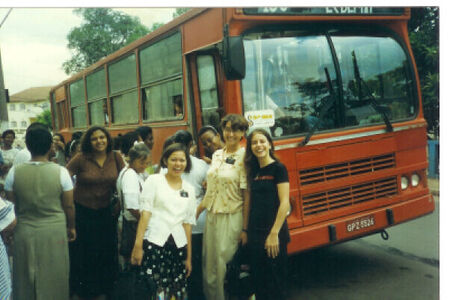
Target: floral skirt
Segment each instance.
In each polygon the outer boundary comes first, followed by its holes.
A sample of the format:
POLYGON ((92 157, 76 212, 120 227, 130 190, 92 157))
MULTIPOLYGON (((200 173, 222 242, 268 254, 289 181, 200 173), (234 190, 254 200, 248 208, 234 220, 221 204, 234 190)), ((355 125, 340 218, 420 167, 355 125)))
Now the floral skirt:
POLYGON ((157 295, 165 294, 164 298, 171 299, 171 296, 175 296, 176 299, 185 299, 186 295, 187 287, 186 271, 184 262, 186 258, 186 247, 178 248, 177 247, 171 235, 170 237, 163 247, 161 247, 145 240, 143 245, 144 251, 144 255, 141 267, 140 275, 145 276, 156 284, 157 295))

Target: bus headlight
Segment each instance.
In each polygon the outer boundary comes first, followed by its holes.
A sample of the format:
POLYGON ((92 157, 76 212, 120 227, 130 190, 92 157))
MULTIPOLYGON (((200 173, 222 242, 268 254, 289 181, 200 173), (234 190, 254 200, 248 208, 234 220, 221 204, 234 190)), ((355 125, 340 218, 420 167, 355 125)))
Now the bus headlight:
POLYGON ((420 181, 420 176, 418 174, 414 173, 411 177, 411 183, 412 187, 414 187, 418 186, 418 185, 420 181))
POLYGON ((409 182, 407 177, 403 176, 401 178, 401 189, 404 190, 407 188, 408 188, 409 182))

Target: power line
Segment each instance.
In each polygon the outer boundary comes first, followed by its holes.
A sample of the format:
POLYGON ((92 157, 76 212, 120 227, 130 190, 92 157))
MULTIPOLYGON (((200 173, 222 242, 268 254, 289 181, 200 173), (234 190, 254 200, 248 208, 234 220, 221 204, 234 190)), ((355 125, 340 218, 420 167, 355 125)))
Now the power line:
POLYGON ((3 24, 6 20, 13 8, 10 8, 0 24, 0 28, 1 28, 3 24))

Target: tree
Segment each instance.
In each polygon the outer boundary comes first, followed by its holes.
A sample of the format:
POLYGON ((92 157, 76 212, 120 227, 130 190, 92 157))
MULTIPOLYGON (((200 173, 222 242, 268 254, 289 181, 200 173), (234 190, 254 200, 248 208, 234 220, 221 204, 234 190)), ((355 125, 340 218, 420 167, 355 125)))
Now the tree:
POLYGON ((106 56, 150 32, 144 25, 142 25, 137 17, 132 17, 121 12, 112 10, 111 8, 79 8, 74 10, 74 13, 79 15, 84 19, 85 23, 72 29, 67 36, 68 42, 68 48, 74 51, 73 57, 63 63, 63 68, 66 74, 76 73, 87 67, 106 56))
POLYGON ((428 131, 439 137, 439 37, 439 7, 413 7, 411 10, 411 18, 408 25, 410 40, 418 70, 422 92, 424 116, 428 124, 428 131))
POLYGON ((191 9, 189 8, 176 8, 176 10, 172 15, 173 18, 175 18, 185 13, 189 10, 191 9))
POLYGON ((153 23, 151 28, 150 29, 151 32, 164 25, 165 23, 160 22, 157 22, 153 23))
POLYGON ((37 122, 41 123, 45 125, 49 128, 52 129, 52 117, 51 112, 50 110, 46 110, 41 113, 41 114, 37 116, 36 121, 37 122))

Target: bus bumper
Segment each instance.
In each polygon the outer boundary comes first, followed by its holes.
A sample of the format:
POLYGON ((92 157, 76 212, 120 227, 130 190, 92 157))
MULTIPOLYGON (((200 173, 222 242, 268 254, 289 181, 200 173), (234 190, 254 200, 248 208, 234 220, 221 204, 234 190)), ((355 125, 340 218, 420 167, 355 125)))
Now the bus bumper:
POLYGON ((319 223, 310 226, 291 229, 290 231, 291 241, 288 245, 288 253, 292 254, 310 249, 329 245, 339 243, 344 241, 358 238, 378 232, 388 227, 414 219, 433 212, 435 207, 432 195, 428 194, 411 200, 387 206, 366 211, 346 217, 319 223))

